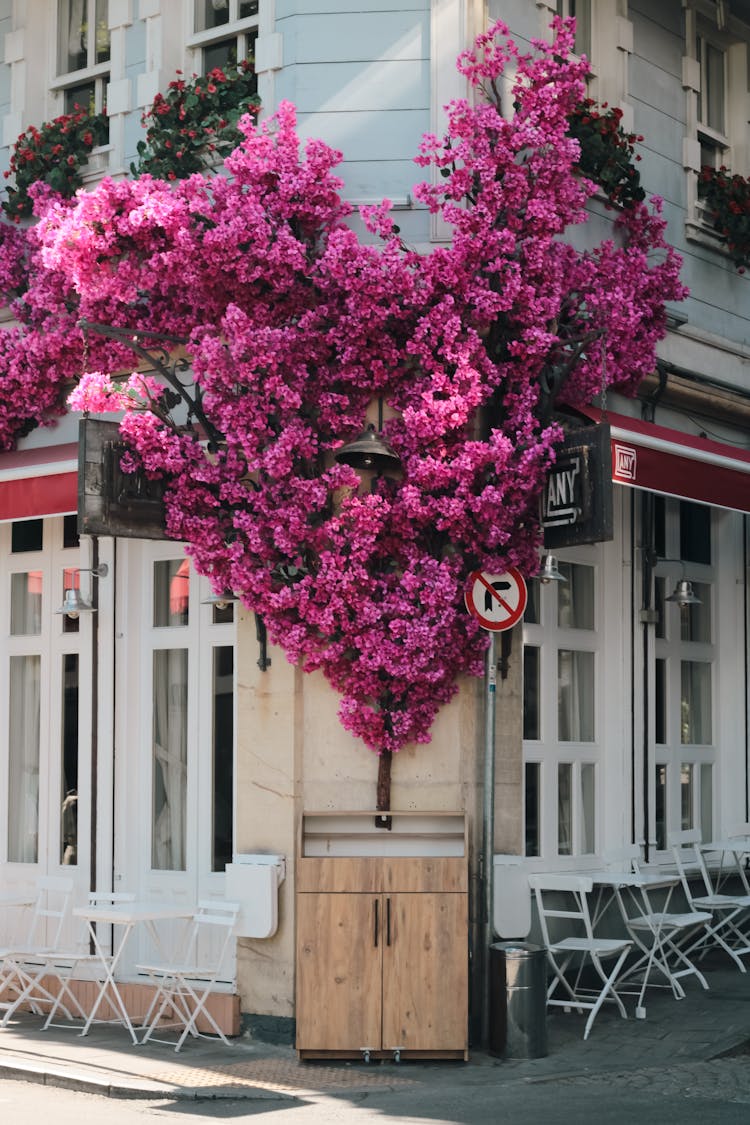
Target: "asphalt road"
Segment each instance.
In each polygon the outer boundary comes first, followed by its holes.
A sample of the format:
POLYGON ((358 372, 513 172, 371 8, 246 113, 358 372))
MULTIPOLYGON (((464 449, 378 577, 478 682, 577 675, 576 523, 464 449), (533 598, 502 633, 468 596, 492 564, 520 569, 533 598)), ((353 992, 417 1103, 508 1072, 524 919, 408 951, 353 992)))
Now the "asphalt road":
MULTIPOLYGON (((269 1092, 253 1100, 174 1101, 124 1100, 7 1079, 0 1084, 0 1121, 5 1125, 24 1125, 48 1121, 58 1125, 147 1125, 159 1122, 185 1123, 262 1121, 264 1125, 389 1125, 489 1125, 577 1125, 588 1120, 596 1125, 732 1125, 747 1125, 750 1120, 750 1055, 741 1055, 698 1064, 677 1063, 669 1067, 616 1072, 614 1059, 611 1075, 556 1077, 544 1081, 504 1080, 497 1069, 489 1068, 474 1074, 469 1082, 467 1072, 457 1067, 453 1076, 443 1073, 432 1087, 404 1082, 372 1092, 290 1097, 269 1092)), ((408 1079, 408 1066, 399 1073, 408 1079)))

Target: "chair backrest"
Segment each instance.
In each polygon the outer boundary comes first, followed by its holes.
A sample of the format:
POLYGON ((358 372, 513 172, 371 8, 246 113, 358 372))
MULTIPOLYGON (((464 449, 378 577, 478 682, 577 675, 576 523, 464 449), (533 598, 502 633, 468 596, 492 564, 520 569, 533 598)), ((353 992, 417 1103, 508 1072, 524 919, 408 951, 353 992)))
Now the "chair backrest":
POLYGON ((40 876, 37 881, 37 896, 29 929, 28 944, 30 948, 45 949, 53 949, 60 947, 62 934, 70 912, 74 887, 73 877, 61 876, 40 876))
POLYGON ((548 923, 550 919, 563 920, 580 933, 581 929, 587 938, 592 939, 593 934, 587 896, 593 890, 593 880, 585 875, 564 874, 538 875, 531 874, 529 878, 529 885, 535 894, 540 925, 545 943, 548 947, 555 944, 555 939, 551 937, 548 923))
POLYGON ((692 904, 695 897, 689 881, 690 874, 699 874, 704 885, 706 894, 710 895, 715 892, 709 875, 703 855, 699 847, 701 836, 700 829, 689 829, 669 834, 668 840, 688 903, 692 904))
POLYGON ((136 897, 134 893, 126 892, 90 892, 88 896, 88 901, 89 905, 115 905, 119 903, 129 903, 134 902, 136 897))
POLYGON ((200 900, 191 921, 186 950, 187 961, 217 976, 224 960, 234 933, 241 907, 240 903, 217 900, 200 900))
POLYGON ((750 851, 750 822, 745 822, 735 826, 728 834, 730 839, 741 838, 748 840, 748 848, 750 851))

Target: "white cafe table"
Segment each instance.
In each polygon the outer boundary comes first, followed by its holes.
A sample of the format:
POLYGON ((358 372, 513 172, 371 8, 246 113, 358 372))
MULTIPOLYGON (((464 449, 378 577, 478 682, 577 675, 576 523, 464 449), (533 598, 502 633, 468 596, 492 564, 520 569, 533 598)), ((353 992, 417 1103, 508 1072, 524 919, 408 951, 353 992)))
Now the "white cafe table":
POLYGON ((628 872, 606 869, 586 873, 599 892, 591 923, 596 927, 613 901, 619 906, 620 916, 629 934, 642 954, 635 964, 627 968, 620 978, 621 982, 637 973, 643 973, 636 1009, 637 1018, 645 1018, 644 993, 650 983, 652 969, 656 969, 665 978, 675 997, 681 999, 686 995, 677 977, 690 972, 702 977, 672 942, 675 930, 669 910, 671 896, 679 881, 677 875, 653 872, 628 872), (650 899, 650 891, 666 890, 665 902, 656 910, 650 899), (667 960, 670 951, 689 967, 680 971, 673 969, 667 960), (645 941, 644 932, 650 936, 645 941))
POLYGON ((195 909, 191 906, 132 901, 104 904, 100 902, 72 909, 73 915, 86 921, 96 956, 101 966, 103 975, 96 1000, 80 1034, 86 1036, 105 997, 117 1014, 112 1022, 121 1022, 127 1029, 135 1045, 139 1042, 115 979, 116 972, 129 938, 136 926, 143 925, 161 956, 166 956, 155 925, 162 920, 186 920, 192 917, 195 909), (119 932, 113 939, 113 952, 111 956, 103 950, 96 926, 115 926, 119 932))

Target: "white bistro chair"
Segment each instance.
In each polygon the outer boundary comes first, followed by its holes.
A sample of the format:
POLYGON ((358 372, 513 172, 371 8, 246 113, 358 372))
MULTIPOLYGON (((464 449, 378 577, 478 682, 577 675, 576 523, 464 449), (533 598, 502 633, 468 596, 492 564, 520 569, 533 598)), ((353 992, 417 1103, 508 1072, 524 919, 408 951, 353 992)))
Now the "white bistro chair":
POLYGON ((168 1042, 172 1046, 172 1041, 159 1039, 156 1033, 172 1027, 182 1030, 174 1049, 179 1052, 188 1034, 194 1037, 205 1034, 198 1031, 198 1022, 201 1017, 228 1047, 232 1045, 221 1030, 206 1006, 210 994, 219 979, 233 936, 241 904, 217 900, 200 901, 190 924, 184 958, 173 964, 138 964, 139 971, 146 972, 157 990, 144 1023, 148 1027, 142 1041, 168 1042), (208 957, 206 950, 212 950, 208 957))
POLYGON ((638 881, 615 890, 620 912, 628 932, 641 955, 620 977, 623 982, 635 977, 642 977, 642 984, 636 1008, 637 1018, 645 1018, 644 997, 646 987, 653 984, 650 978, 651 968, 661 973, 676 999, 683 999, 685 994, 680 979, 694 974, 704 989, 709 989, 706 979, 682 948, 695 933, 711 922, 711 912, 694 910, 677 911, 668 909, 675 880, 656 872, 643 872, 640 866, 641 852, 637 843, 603 854, 603 862, 608 869, 618 868, 632 874, 638 881), (665 910, 654 909, 650 894, 655 890, 666 890, 665 910))
POLYGON ((705 859, 700 846, 700 831, 691 829, 670 834, 668 841, 672 851, 686 897, 692 910, 708 910, 713 916, 711 923, 705 925, 699 938, 688 948, 687 953, 698 952, 701 957, 713 946, 717 946, 725 951, 744 974, 746 970, 741 958, 750 955, 750 894, 727 894, 718 892, 712 883, 705 859), (703 892, 695 893, 690 884, 691 876, 703 884, 703 892))
POLYGON ((594 1020, 604 1002, 609 999, 616 1004, 622 1018, 627 1018, 626 1010, 614 987, 633 944, 630 939, 596 937, 593 932, 588 899, 593 889, 593 880, 583 875, 563 874, 529 875, 529 884, 535 895, 538 914, 548 959, 553 975, 547 990, 547 1005, 590 1012, 585 1027, 583 1038, 587 1039, 594 1020), (554 920, 555 931, 563 921, 566 928, 575 932, 559 937, 550 933, 549 920, 554 920), (603 962, 614 958, 614 966, 607 970, 603 962), (590 979, 583 979, 588 968, 590 979))
POLYGON ((42 1005, 58 1006, 58 997, 49 991, 42 982, 46 973, 48 954, 59 946, 64 929, 69 917, 75 881, 71 877, 43 876, 37 880, 37 894, 26 940, 0 950, 0 1012, 3 1012, 0 1027, 4 1028, 18 1009, 27 1004, 35 1014, 42 1015, 42 1005))

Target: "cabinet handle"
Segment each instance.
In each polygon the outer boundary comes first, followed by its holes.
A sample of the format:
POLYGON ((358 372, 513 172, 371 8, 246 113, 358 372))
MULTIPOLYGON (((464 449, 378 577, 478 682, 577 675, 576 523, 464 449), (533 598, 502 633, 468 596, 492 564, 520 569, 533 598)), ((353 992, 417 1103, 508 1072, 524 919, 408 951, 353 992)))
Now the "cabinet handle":
POLYGON ((386 933, 387 945, 391 946, 391 903, 390 898, 386 898, 386 933))
POLYGON ((374 901, 374 947, 378 948, 379 926, 379 902, 376 898, 374 901))

